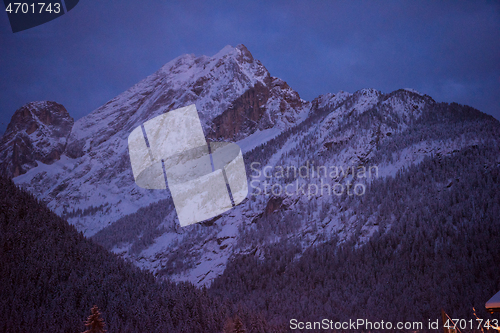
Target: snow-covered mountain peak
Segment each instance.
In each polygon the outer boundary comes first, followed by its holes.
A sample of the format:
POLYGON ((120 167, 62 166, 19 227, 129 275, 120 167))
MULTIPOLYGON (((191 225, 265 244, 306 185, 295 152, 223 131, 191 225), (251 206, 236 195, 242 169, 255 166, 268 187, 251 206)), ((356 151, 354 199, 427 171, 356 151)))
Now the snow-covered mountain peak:
POLYGON ((365 88, 355 92, 354 95, 364 96, 369 97, 377 97, 381 95, 382 95, 382 93, 376 89, 372 88, 365 88))
POLYGON ((215 58, 222 58, 228 55, 236 53, 236 48, 230 45, 227 45, 223 48, 212 57, 215 58))
POLYGON ((55 102, 49 101, 35 101, 26 104, 15 112, 9 124, 5 134, 17 132, 24 130, 28 135, 38 130, 42 131, 49 126, 53 126, 55 130, 58 127, 63 127, 67 124, 72 124, 71 118, 67 110, 61 105, 55 102))
POLYGON ((215 59, 220 59, 228 57, 238 58, 238 60, 243 61, 250 63, 254 61, 254 59, 252 55, 246 47, 245 45, 241 44, 240 44, 235 47, 231 46, 232 45, 227 45, 213 56, 212 58, 215 59))
POLYGON ((418 93, 410 89, 400 89, 384 96, 384 100, 381 104, 381 107, 385 109, 388 116, 394 118, 395 121, 399 123, 407 123, 411 121, 411 119, 416 119, 420 117, 425 106, 435 104, 435 101, 429 96, 418 93))
POLYGON ((131 213, 144 206, 169 196, 167 192, 145 190, 137 187, 131 172, 127 141, 128 136, 132 130, 146 121, 166 112, 192 104, 196 105, 207 140, 239 141, 257 132, 271 132, 277 134, 290 128, 304 120, 309 113, 311 103, 304 101, 282 80, 272 77, 264 66, 250 54, 243 44, 236 47, 226 47, 212 57, 205 56, 183 55, 171 61, 154 73, 75 123, 68 138, 61 160, 51 165, 32 165, 26 169, 27 173, 15 179, 38 196, 47 200, 50 207, 60 214, 77 209, 91 209, 105 205, 105 211, 74 220, 78 228, 90 235, 122 216, 131 213))
POLYGON ((321 95, 315 99, 316 100, 312 103, 315 104, 317 108, 321 109, 326 107, 331 108, 335 108, 348 98, 352 96, 352 94, 341 90, 337 94, 329 93, 321 95))
POLYGON ((187 79, 193 79, 209 75, 213 77, 217 75, 223 77, 227 74, 233 74, 238 68, 243 76, 239 78, 254 84, 259 81, 265 85, 264 80, 270 76, 269 73, 261 63, 260 61, 254 59, 252 55, 244 45, 241 44, 236 47, 228 45, 211 57, 203 55, 198 57, 192 54, 186 54, 178 57, 169 62, 156 73, 165 75, 167 79, 172 79, 172 74, 184 74, 177 78, 181 81, 187 79))
POLYGON ((352 94, 342 91, 335 95, 324 95, 319 101, 319 105, 317 106, 327 107, 334 111, 329 117, 333 119, 337 119, 340 117, 349 117, 362 114, 378 104, 383 94, 378 90, 369 88, 360 90, 352 94))
MULTIPOLYGON (((241 45, 235 48, 227 46, 213 57, 188 55, 178 57, 169 62, 156 72, 85 117, 76 122, 68 147, 68 156, 77 157, 93 149, 97 143, 106 141, 106 137, 117 134, 122 138, 126 137, 131 129, 152 118, 164 112, 191 104, 196 104, 205 133, 218 132, 214 125, 214 120, 225 113, 237 99, 252 89, 263 90, 255 86, 264 87, 269 90, 273 87, 266 87, 272 80, 268 71, 259 61, 255 61, 245 46, 241 45)), ((262 110, 270 113, 274 112, 271 107, 267 107, 262 110)), ((256 115, 254 121, 261 119, 263 115, 256 115)), ((241 109, 239 117, 243 117, 241 109)), ((264 102, 269 98, 263 97, 264 102)), ((221 122, 219 118, 217 125, 221 122)))
POLYGON ((25 104, 15 112, 8 126, 6 131, 0 140, 0 153, 1 169, 3 173, 9 176, 17 176, 24 173, 31 168, 37 166, 37 160, 47 164, 50 164, 59 159, 65 148, 67 138, 72 128, 74 121, 65 108, 61 105, 55 102, 47 101, 38 101, 25 104))
POLYGON ((379 91, 375 89, 369 88, 367 89, 362 89, 353 93, 353 97, 356 101, 357 107, 354 111, 358 114, 363 113, 371 108, 378 103, 380 98, 383 94, 379 91))
POLYGON ((404 88, 402 89, 416 94, 417 94, 421 96, 423 96, 425 95, 416 90, 411 88, 404 88))
POLYGON ((433 99, 426 95, 421 95, 405 89, 400 89, 390 93, 385 94, 375 89, 362 89, 352 94, 341 92, 335 95, 331 94, 322 95, 315 100, 315 107, 320 110, 325 109, 330 113, 325 117, 321 129, 329 131, 336 128, 341 124, 356 121, 360 115, 364 115, 367 121, 373 122, 369 120, 377 114, 380 114, 385 120, 390 122, 401 130, 405 129, 412 120, 420 117, 425 107, 435 103, 433 99))

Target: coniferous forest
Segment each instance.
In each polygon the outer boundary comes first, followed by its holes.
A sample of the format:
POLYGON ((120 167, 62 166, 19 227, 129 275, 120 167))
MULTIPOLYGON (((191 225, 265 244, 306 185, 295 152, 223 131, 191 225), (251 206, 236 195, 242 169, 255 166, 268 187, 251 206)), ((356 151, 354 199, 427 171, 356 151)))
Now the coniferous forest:
POLYGON ((441 307, 455 318, 473 318, 472 308, 476 307, 479 318, 493 318, 484 311, 484 304, 500 287, 497 277, 500 264, 500 223, 500 170, 495 151, 488 147, 472 147, 444 158, 428 158, 421 164, 399 172, 396 177, 377 180, 371 185, 377 188, 376 194, 356 203, 354 208, 362 226, 364 216, 371 216, 371 209, 379 209, 381 227, 367 243, 359 244, 356 235, 349 241, 340 243, 333 237, 324 243, 303 251, 299 242, 284 241, 262 248, 264 260, 252 255, 240 255, 233 258, 222 276, 216 279, 209 289, 195 287, 187 283, 160 282, 152 274, 142 271, 84 237, 30 194, 19 189, 8 179, 1 177, 0 215, 1 309, 0 332, 79 332, 84 330, 84 321, 93 305, 98 305, 109 332, 286 332, 290 318, 307 320, 363 318, 371 320, 418 320, 439 318, 441 307))
POLYGON ((375 182, 376 190, 364 201, 356 203, 355 210, 361 226, 376 208, 380 215, 375 223, 381 228, 363 245, 358 243, 359 232, 350 241, 339 244, 335 236, 323 244, 303 250, 299 244, 292 241, 279 243, 264 249, 263 261, 253 255, 240 256, 231 262, 222 276, 215 281, 210 290, 211 295, 225 296, 248 307, 261 309, 270 318, 297 318, 310 321, 328 318, 339 321, 360 318, 376 321, 382 319, 391 321, 439 319, 441 307, 453 318, 474 319, 473 306, 477 311, 477 315, 482 319, 498 318, 498 314, 487 314, 483 305, 500 289, 498 275, 500 264, 500 167, 496 149, 484 147, 471 148, 442 159, 429 158, 419 165, 398 173, 396 177, 375 182))
POLYGON ((32 195, 17 188, 11 180, 0 176, 0 310, 0 332, 84 332, 84 323, 94 305, 99 307, 108 332, 220 332, 228 325, 233 322, 237 315, 259 323, 261 332, 275 331, 257 313, 238 307, 222 298, 209 295, 206 289, 198 289, 187 283, 158 282, 152 274, 142 271, 84 237, 72 226, 52 212, 32 195))

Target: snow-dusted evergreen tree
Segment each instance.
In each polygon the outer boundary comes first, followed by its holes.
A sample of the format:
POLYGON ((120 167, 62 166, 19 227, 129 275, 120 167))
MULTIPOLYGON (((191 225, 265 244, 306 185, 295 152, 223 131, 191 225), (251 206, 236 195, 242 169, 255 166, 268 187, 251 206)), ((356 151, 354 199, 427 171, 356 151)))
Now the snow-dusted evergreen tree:
POLYGON ((104 328, 105 324, 104 320, 101 318, 101 314, 97 306, 98 305, 94 305, 91 310, 91 314, 88 318, 85 324, 87 328, 87 329, 84 333, 102 333, 107 332, 104 328))
POLYGON ((237 315, 233 318, 229 318, 226 322, 226 324, 224 328, 224 333, 245 333, 247 332, 242 321, 238 315, 237 315))

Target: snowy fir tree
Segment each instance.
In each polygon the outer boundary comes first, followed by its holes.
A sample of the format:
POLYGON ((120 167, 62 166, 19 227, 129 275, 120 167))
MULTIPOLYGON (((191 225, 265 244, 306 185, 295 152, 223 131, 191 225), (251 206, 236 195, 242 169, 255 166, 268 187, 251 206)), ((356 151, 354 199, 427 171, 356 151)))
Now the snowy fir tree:
POLYGON ((83 333, 103 333, 107 331, 104 328, 105 324, 104 320, 101 318, 101 314, 98 309, 97 305, 94 305, 91 310, 92 313, 88 318, 85 324, 85 325, 88 329, 83 333))

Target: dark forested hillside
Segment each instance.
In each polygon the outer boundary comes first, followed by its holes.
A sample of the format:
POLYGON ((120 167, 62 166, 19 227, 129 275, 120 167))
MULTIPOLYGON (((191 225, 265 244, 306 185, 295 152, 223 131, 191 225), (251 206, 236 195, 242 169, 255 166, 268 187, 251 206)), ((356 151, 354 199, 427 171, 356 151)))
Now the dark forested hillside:
POLYGON ((260 326, 251 332, 264 332, 273 330, 259 317, 239 308, 234 311, 232 305, 216 297, 210 297, 205 290, 196 288, 186 283, 176 284, 168 282, 159 283, 152 275, 138 269, 85 238, 64 220, 58 217, 31 195, 17 188, 10 180, 0 176, 0 332, 83 332, 84 322, 94 304, 100 307, 109 332, 221 332, 237 311, 242 318, 255 317, 260 326))
POLYGON ((492 318, 484 310, 484 303, 500 289, 500 163, 497 147, 476 146, 449 156, 428 158, 418 165, 399 172, 395 178, 376 179, 363 200, 344 202, 345 207, 351 207, 356 214, 359 226, 358 234, 349 241, 339 244, 334 235, 329 242, 302 251, 300 245, 290 240, 261 248, 261 259, 254 255, 239 256, 229 263, 223 275, 214 281, 210 291, 214 295, 223 295, 245 306, 263 310, 267 320, 287 322, 293 317, 306 322, 323 319, 344 320, 363 318, 374 321, 435 320, 440 317, 440 309, 444 308, 453 318, 474 319, 472 308, 476 308, 480 318, 492 318), (369 216, 371 224, 379 227, 370 240, 362 245, 358 242, 362 226, 366 224, 369 216))

